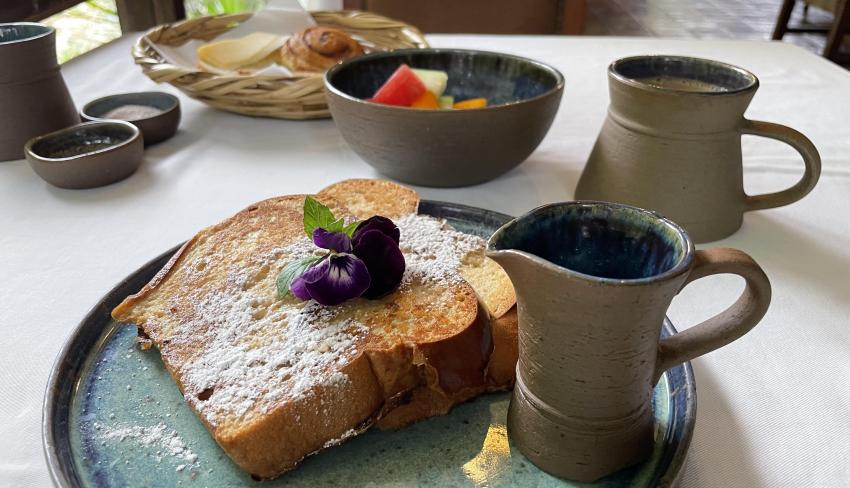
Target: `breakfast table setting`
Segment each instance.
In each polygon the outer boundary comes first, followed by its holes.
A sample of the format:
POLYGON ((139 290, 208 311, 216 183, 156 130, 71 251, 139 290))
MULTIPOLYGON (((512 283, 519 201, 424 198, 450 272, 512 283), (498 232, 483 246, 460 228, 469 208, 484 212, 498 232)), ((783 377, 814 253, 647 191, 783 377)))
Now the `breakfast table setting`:
MULTIPOLYGON (((418 211, 476 236, 514 284, 519 322, 519 364, 514 392, 489 393, 454 406, 451 412, 397 431, 354 430, 318 446, 331 447, 264 486, 523 486, 841 487, 850 480, 850 72, 794 45, 757 41, 422 33, 396 22, 327 12, 312 14, 319 24, 351 32, 367 50, 310 76, 286 58, 287 41, 268 36, 245 48, 234 34, 216 50, 199 47, 251 16, 159 27, 146 34, 133 32, 60 66, 70 99, 58 95, 54 116, 74 121, 36 133, 0 163, 0 418, 0 486, 231 486, 274 477, 287 469, 259 467, 215 431, 215 420, 190 393, 191 379, 171 382, 177 370, 140 345, 153 342, 169 362, 156 331, 114 326, 118 303, 154 278, 182 243, 229 217, 251 220, 263 200, 290 195, 322 195, 339 182, 368 179, 401 182, 420 198, 418 211), (641 355, 618 360, 607 376, 588 371, 562 373, 562 366, 610 361, 609 346, 634 341, 639 334, 641 355), (237 56, 249 57, 266 81, 254 86, 209 66, 237 56), (400 108, 384 88, 404 75, 420 89, 400 108), (463 70, 497 73, 490 84, 463 81, 463 70), (588 403, 607 417, 583 426, 588 403), (202 68, 176 66, 196 50, 202 68), (61 158, 80 161, 79 170, 56 169, 61 158), (614 384, 613 390, 587 389, 586 379, 614 384), (617 266, 597 257, 616 247, 617 266), (142 432, 131 420, 164 426, 142 432), (590 257, 564 256, 583 245, 590 257), (284 61, 263 61, 283 47, 284 61), (514 80, 503 97, 501 76, 514 80), (603 332, 587 332, 584 316, 603 332), (564 236, 575 225, 582 238, 564 236)), ((306 231, 330 263, 357 255, 363 224, 326 219, 324 226, 308 224, 308 205, 328 215, 334 207, 301 197, 306 231), (317 235, 332 229, 343 244, 323 245, 317 235)), ((276 290, 323 304, 318 289, 295 290, 313 267, 276 290)), ((393 217, 401 231, 392 252, 403 249, 410 219, 393 217)), ((27 114, 2 126, 8 134, 33 121, 27 114)), ((405 187, 388 184, 384 190, 399 207, 405 187)), ((200 402, 216 392, 198 385, 200 402)))

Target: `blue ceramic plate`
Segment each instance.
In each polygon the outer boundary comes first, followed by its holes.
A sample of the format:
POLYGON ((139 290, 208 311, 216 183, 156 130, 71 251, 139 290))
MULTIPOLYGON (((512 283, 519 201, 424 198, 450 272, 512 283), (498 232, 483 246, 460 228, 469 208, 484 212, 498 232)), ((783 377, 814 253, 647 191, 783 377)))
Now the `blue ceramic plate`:
MULTIPOLYGON (((92 309, 59 355, 50 379, 44 406, 43 435, 47 461, 53 479, 60 487, 190 486, 205 487, 259 486, 266 487, 370 486, 374 487, 403 486, 670 486, 676 483, 689 444, 695 419, 696 396, 692 371, 688 363, 669 370, 655 388, 653 399, 655 422, 655 449, 649 461, 617 473, 591 485, 568 483, 540 471, 514 448, 507 437, 505 423, 510 394, 487 394, 454 409, 449 415, 426 420, 398 432, 371 431, 308 459, 300 467, 276 480, 259 485, 229 460, 186 404, 155 351, 142 352, 134 345, 135 327, 122 327, 110 319, 110 309, 151 279, 177 248, 154 259, 119 284, 92 309)), ((459 230, 487 237, 511 217, 502 214, 454 204, 423 201, 419 212, 445 218, 459 230)), ((665 321, 663 335, 676 333, 669 321, 665 321)))

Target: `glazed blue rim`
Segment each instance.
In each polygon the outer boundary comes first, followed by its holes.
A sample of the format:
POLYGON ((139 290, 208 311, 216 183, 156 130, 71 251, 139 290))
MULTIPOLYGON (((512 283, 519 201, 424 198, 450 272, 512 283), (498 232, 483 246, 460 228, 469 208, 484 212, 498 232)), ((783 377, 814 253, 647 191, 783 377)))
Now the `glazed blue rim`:
POLYGON ((451 110, 439 109, 423 109, 376 103, 371 101, 358 98, 343 92, 334 86, 331 79, 337 72, 351 65, 382 58, 391 58, 408 54, 435 54, 446 53, 480 55, 489 55, 511 59, 531 64, 547 72, 555 77, 556 85, 552 88, 539 95, 511 102, 462 110, 466 112, 477 112, 513 106, 541 99, 563 90, 565 83, 565 78, 559 70, 543 62, 521 56, 491 51, 466 49, 442 48, 409 48, 383 52, 376 52, 361 56, 354 57, 336 64, 327 71, 324 76, 324 84, 327 90, 340 97, 353 102, 386 110, 400 110, 424 113, 451 113, 451 110))
POLYGON ((695 247, 688 233, 678 224, 657 212, 626 204, 589 200, 578 200, 574 201, 545 204, 535 208, 523 216, 512 219, 493 233, 487 244, 487 252, 514 253, 519 254, 552 271, 563 271, 570 275, 582 280, 596 283, 639 286, 670 279, 685 272, 692 264, 695 251, 695 247), (566 203, 574 206, 597 207, 595 206, 611 207, 639 213, 658 220, 662 224, 673 230, 679 238, 680 244, 684 249, 683 255, 675 265, 666 271, 648 277, 627 279, 601 277, 584 273, 562 266, 555 264, 548 260, 524 251, 512 249, 491 249, 491 243, 496 235, 504 231, 504 228, 518 221, 523 218, 543 213, 556 206, 562 206, 566 203))
POLYGON ((26 27, 37 28, 44 31, 28 37, 17 39, 7 40, 5 41, 0 38, 0 45, 9 45, 31 41, 49 36, 55 32, 55 28, 51 26, 35 22, 10 22, 6 23, 0 23, 0 29, 7 27, 26 27))
POLYGON ((665 54, 639 55, 621 58, 610 63, 608 67, 608 75, 621 82, 633 87, 656 93, 674 93, 698 96, 719 96, 736 94, 757 89, 759 85, 759 80, 755 74, 743 68, 732 64, 710 59, 697 57, 665 54), (662 88, 642 82, 637 79, 623 75, 617 70, 622 66, 628 63, 653 60, 668 61, 678 61, 707 64, 734 72, 748 79, 749 83, 745 86, 720 92, 714 91, 689 91, 678 89, 662 88))
MULTIPOLYGON (((70 405, 80 384, 80 377, 87 358, 111 338, 113 330, 106 329, 112 321, 110 313, 127 295, 134 293, 152 278, 182 245, 181 243, 147 262, 116 285, 91 309, 73 331, 54 361, 47 384, 42 412, 42 443, 49 474, 54 485, 63 488, 75 488, 84 486, 71 455, 70 428, 70 405)), ((652 482, 658 486, 674 486, 680 475, 693 434, 697 404, 694 375, 689 361, 668 369, 665 374, 669 383, 672 420, 666 431, 666 437, 673 440, 663 452, 659 465, 667 468, 652 482)), ((448 220, 471 221, 497 228, 513 219, 510 215, 459 204, 427 200, 421 200, 418 213, 448 220)), ((662 327, 662 336, 666 337, 677 332, 666 317, 662 327)))

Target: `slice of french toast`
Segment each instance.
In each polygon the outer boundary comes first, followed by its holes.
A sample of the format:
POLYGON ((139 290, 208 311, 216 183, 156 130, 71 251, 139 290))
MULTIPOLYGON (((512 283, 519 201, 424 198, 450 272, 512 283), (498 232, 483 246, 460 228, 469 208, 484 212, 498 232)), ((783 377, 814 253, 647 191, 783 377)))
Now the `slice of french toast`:
POLYGON ((420 197, 416 191, 402 185, 387 180, 365 179, 349 179, 327 186, 316 195, 320 199, 332 199, 344 203, 353 216, 358 219, 366 219, 374 215, 381 215, 393 219, 407 215, 417 213, 420 197))
MULTIPOLYGON (((383 215, 394 219, 417 213, 420 197, 415 190, 390 181, 367 179, 350 179, 335 183, 323 189, 316 195, 320 198, 330 198, 342 203, 359 219, 365 219, 375 215, 383 215)), ((494 261, 485 255, 486 242, 482 239, 463 256, 459 270, 464 279, 471 284, 487 307, 493 317, 498 318, 506 314, 516 303, 515 291, 509 278, 503 269, 494 261)), ((455 232, 448 224, 442 226, 442 231, 455 232)), ((423 252, 430 252, 426 247, 423 252)))
POLYGON ((515 382, 516 367, 518 358, 518 319, 516 305, 504 315, 491 321, 491 330, 494 348, 489 361, 487 375, 487 391, 503 391, 512 389, 515 382))
MULTIPOLYGON (((272 478, 296 466, 304 457, 359 433, 390 412, 426 382, 430 390, 451 398, 472 397, 487 387, 485 373, 492 347, 489 316, 472 287, 452 268, 433 264, 421 256, 406 253, 407 268, 398 289, 378 300, 354 299, 332 308, 277 295, 275 278, 286 264, 315 250, 302 229, 304 194, 266 200, 249 207, 221 223, 203 230, 187 242, 140 292, 127 298, 112 313, 116 320, 133 323, 159 349, 162 359, 189 404, 224 450, 239 466, 259 478, 272 478)), ((345 205, 325 195, 318 197, 338 215, 350 215, 345 205)), ((409 237, 402 226, 402 245, 409 237)))
MULTIPOLYGON (((499 391, 512 389, 515 378, 515 368, 518 357, 516 303, 515 292, 508 276, 497 263, 485 255, 486 242, 482 239, 461 235, 446 223, 426 216, 416 216, 419 200, 418 194, 413 190, 393 182, 378 180, 350 179, 333 184, 318 192, 319 197, 333 198, 352 208, 356 218, 364 219, 376 214, 387 214, 400 218, 400 226, 408 230, 406 234, 417 237, 415 242, 401 243, 406 254, 416 254, 444 261, 448 260, 439 251, 440 247, 451 246, 453 241, 463 242, 464 251, 459 262, 446 264, 455 266, 466 281, 471 285, 490 312, 494 347, 488 366, 486 391, 499 391)), ((378 422, 378 427, 384 429, 397 429, 431 416, 446 414, 454 406, 476 396, 484 391, 465 391, 463 395, 449 394, 434 385, 432 380, 422 374, 421 385, 409 395, 405 402, 383 416, 378 422)))

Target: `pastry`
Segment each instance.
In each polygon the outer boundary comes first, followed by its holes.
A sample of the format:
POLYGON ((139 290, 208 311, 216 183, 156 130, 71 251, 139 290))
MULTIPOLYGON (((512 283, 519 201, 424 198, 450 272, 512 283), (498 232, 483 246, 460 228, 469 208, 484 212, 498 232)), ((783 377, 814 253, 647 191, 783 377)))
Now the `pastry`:
POLYGON ((345 32, 335 29, 326 27, 314 26, 292 35, 286 41, 280 51, 280 63, 296 72, 323 72, 338 62, 364 53, 360 44, 345 32))

